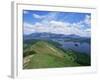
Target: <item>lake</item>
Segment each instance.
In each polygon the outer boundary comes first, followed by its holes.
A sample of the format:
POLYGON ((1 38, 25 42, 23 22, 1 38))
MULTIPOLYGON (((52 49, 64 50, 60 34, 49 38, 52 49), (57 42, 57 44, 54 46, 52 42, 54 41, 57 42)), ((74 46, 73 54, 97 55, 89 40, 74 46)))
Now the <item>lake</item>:
POLYGON ((82 43, 78 42, 74 42, 70 41, 72 42, 63 42, 59 43, 62 44, 62 48, 67 49, 71 49, 75 51, 89 54, 91 53, 91 45, 88 43, 84 42, 82 43))

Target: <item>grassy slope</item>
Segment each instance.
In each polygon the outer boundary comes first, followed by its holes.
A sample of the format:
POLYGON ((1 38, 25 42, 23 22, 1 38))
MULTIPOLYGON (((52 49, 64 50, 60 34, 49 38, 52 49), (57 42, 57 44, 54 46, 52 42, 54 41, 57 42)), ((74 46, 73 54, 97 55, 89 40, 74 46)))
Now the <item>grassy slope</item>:
MULTIPOLYGON (((37 42, 29 48, 25 50, 26 52, 30 51, 34 51, 36 53, 32 54, 35 55, 29 59, 31 60, 25 64, 23 65, 25 65, 24 68, 26 69, 27 68, 31 69, 32 68, 44 68, 59 67, 73 66, 77 66, 81 65, 77 63, 74 61, 72 54, 71 56, 65 53, 61 50, 57 48, 51 44, 47 43, 49 42, 41 41, 39 41, 37 42)), ((27 55, 26 57, 28 57, 27 55)))

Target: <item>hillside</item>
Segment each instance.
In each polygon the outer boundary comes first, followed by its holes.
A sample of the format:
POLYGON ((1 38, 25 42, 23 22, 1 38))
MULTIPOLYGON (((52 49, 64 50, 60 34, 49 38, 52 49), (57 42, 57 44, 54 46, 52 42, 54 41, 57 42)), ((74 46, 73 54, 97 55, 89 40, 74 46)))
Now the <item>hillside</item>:
MULTIPOLYGON (((59 48, 52 44, 48 42, 44 41, 40 41, 42 40, 34 42, 34 45, 33 43, 29 44, 26 45, 30 45, 24 49, 23 58, 24 56, 23 64, 23 68, 26 69, 41 68, 49 68, 60 67, 64 67, 73 66, 71 67, 76 66, 82 66, 81 62, 82 63, 81 57, 82 58, 83 56, 83 60, 85 58, 87 58, 87 61, 82 61, 84 62, 83 67, 85 64, 85 62, 89 61, 86 54, 86 56, 84 56, 80 55, 75 53, 76 52, 70 51, 72 50, 64 51, 63 49, 59 48)), ((89 65, 88 63, 85 65, 89 65)))

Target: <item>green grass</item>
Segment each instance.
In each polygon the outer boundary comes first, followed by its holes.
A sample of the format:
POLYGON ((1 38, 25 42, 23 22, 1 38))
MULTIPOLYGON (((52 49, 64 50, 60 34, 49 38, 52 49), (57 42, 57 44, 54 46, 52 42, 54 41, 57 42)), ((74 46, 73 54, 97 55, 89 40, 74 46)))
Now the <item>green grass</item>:
POLYGON ((77 66, 80 64, 74 63, 71 61, 64 59, 59 58, 55 56, 49 55, 45 54, 47 55, 43 54, 36 54, 32 57, 34 58, 31 58, 31 61, 27 64, 26 68, 28 69, 37 68, 49 68, 60 67, 64 67, 73 66, 77 65, 77 66))
POLYGON ((70 67, 79 66, 83 66, 90 65, 86 63, 89 63, 89 61, 87 57, 87 55, 82 56, 81 54, 78 54, 71 50, 65 50, 65 51, 62 49, 55 46, 49 42, 45 41, 40 41, 42 40, 38 41, 37 41, 32 45, 32 42, 30 47, 24 48, 23 58, 26 59, 24 58, 28 58, 29 55, 33 55, 31 58, 30 57, 28 62, 23 64, 24 67, 22 68, 27 69, 42 68, 48 68, 63 67, 70 67), (86 59, 85 61, 83 60, 86 59))

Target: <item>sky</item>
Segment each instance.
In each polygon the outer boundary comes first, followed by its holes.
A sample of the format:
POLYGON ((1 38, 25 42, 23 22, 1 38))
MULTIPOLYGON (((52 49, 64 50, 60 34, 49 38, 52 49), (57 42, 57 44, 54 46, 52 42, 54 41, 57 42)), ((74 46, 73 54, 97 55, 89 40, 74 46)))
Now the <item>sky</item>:
POLYGON ((68 35, 73 34, 85 37, 90 37, 91 33, 91 15, 90 13, 86 13, 70 12, 61 12, 47 11, 43 11, 27 10, 23 10, 23 24, 24 34, 28 34, 27 35, 34 33, 37 33, 44 32, 58 34, 63 34, 68 35))

